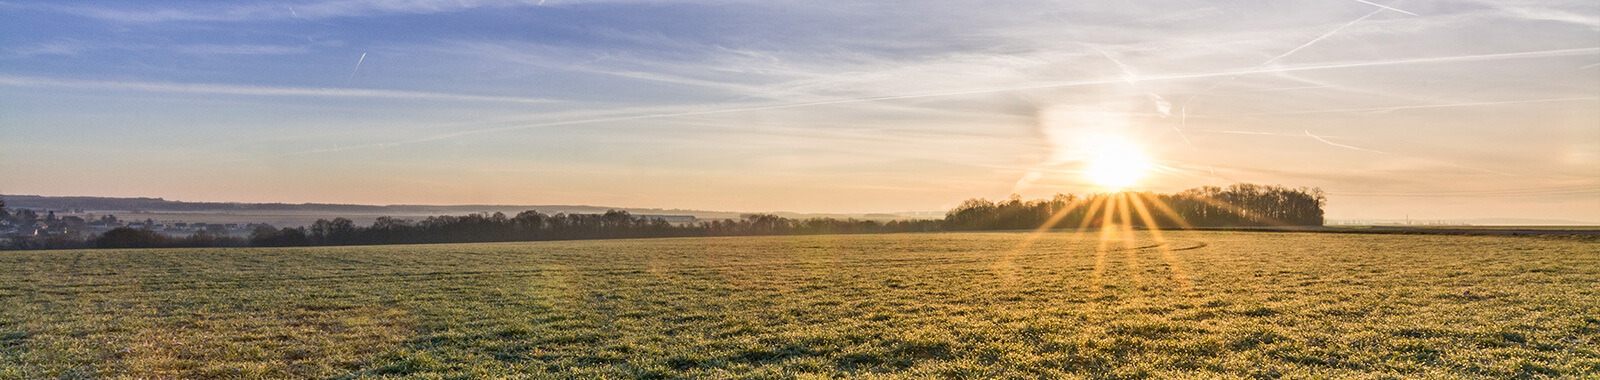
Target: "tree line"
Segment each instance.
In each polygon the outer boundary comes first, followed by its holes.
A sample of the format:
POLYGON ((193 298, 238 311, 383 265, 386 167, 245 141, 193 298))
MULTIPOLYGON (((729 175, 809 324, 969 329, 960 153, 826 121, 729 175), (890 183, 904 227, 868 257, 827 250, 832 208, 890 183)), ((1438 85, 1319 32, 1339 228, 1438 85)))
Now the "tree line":
MULTIPOLYGON (((41 237, 12 234, 0 238, 0 249, 143 248, 174 247, 274 247, 568 240, 587 239, 886 233, 1096 227, 1108 222, 1163 228, 1281 226, 1321 226, 1326 198, 1321 190, 1235 183, 1225 188, 1207 186, 1170 194, 1145 193, 1059 194, 1050 199, 1024 201, 1017 196, 998 202, 971 198, 948 212, 943 220, 899 220, 883 222, 871 220, 823 218, 793 219, 770 214, 747 214, 739 218, 675 224, 659 218, 639 217, 617 209, 600 214, 546 214, 530 210, 514 215, 479 213, 456 216, 435 216, 417 220, 381 217, 368 226, 359 226, 347 218, 320 219, 309 226, 281 228, 260 224, 245 238, 201 230, 189 236, 171 236, 154 230, 122 227, 99 234, 68 233, 41 237)), ((9 212, 0 199, 0 225, 19 225, 23 213, 36 220, 34 211, 9 212)))
POLYGON ((1173 194, 1162 194, 1146 192, 1123 192, 1085 195, 1059 194, 1050 199, 1025 201, 1014 195, 1010 200, 996 202, 980 199, 970 199, 948 212, 941 226, 946 230, 1003 230, 1049 228, 1099 227, 1108 222, 1166 229, 1201 227, 1321 226, 1324 222, 1325 193, 1318 189, 1293 189, 1280 186, 1245 184, 1234 184, 1225 188, 1210 186, 1190 189, 1173 194))
POLYGON ((345 218, 321 219, 306 227, 289 228, 257 227, 247 241, 251 246, 305 246, 528 241, 630 238, 688 237, 861 233, 928 232, 938 230, 938 220, 879 221, 829 218, 791 219, 769 214, 748 214, 739 219, 729 219, 680 224, 675 224, 659 218, 641 218, 624 211, 611 210, 603 214, 546 214, 529 210, 510 217, 502 213, 480 213, 457 216, 434 216, 417 221, 381 216, 371 226, 362 227, 345 218))

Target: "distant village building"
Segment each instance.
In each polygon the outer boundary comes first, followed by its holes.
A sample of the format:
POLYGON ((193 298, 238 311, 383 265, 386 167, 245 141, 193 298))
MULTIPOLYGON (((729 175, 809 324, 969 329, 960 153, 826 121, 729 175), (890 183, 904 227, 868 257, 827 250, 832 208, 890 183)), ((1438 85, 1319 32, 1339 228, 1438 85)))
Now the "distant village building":
POLYGON ((38 236, 50 234, 50 225, 43 221, 38 221, 30 226, 30 231, 26 234, 38 236))

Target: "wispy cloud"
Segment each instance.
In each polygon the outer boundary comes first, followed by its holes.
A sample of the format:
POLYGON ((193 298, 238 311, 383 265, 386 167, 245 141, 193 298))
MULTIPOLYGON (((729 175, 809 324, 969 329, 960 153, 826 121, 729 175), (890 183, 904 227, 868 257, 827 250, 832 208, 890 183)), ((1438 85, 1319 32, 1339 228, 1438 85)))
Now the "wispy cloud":
POLYGON ((22 58, 26 58, 35 56, 56 55, 75 55, 91 49, 91 46, 76 40, 67 39, 36 43, 22 46, 4 48, 4 50, 14 56, 22 58))
POLYGON ((281 4, 215 5, 183 7, 149 7, 144 9, 114 8, 95 6, 54 4, 40 5, 6 4, 10 6, 57 12, 118 22, 141 23, 191 21, 242 21, 292 19, 317 19, 366 16, 386 14, 426 14, 452 12, 475 8, 496 7, 536 6, 539 1, 495 0, 420 0, 398 1, 370 0, 329 0, 297 4, 298 6, 286 6, 281 4))
POLYGON ((1600 100, 1600 97, 1569 97, 1561 98, 1496 101, 1474 102, 1462 102, 1442 104, 1433 104, 1398 106, 1330 109, 1295 111, 1239 114, 1239 116, 1270 115, 1286 115, 1361 112, 1383 112, 1400 110, 1421 109, 1489 106, 1557 102, 1588 101, 1600 100))
MULTIPOLYGON (((598 111, 594 117, 476 129, 468 129, 407 140, 296 152, 293 154, 321 153, 403 145, 483 134, 551 127, 613 122, 727 114, 886 101, 918 99, 1017 91, 1105 85, 1123 82, 1123 78, 1116 77, 1067 82, 1045 83, 1022 86, 979 88, 892 95, 841 98, 793 103, 770 102, 752 105, 723 107, 691 106, 661 109, 655 113, 638 114, 631 110, 623 110, 613 113, 598 111)), ((1316 64, 1297 66, 1284 66, 1223 72, 1151 76, 1145 77, 1143 81, 1166 81, 1226 77, 1263 73, 1339 69, 1380 66, 1479 61, 1598 54, 1600 48, 1556 50, 1406 59, 1316 64)), ((1312 134, 1307 130, 1306 135, 1335 146, 1381 153, 1385 153, 1331 142, 1312 134)), ((1058 164, 1068 159, 1055 159, 1058 164)), ((0 84, 5 82, 0 76, 0 84)))
POLYGON ((272 55, 303 54, 311 51, 310 47, 302 46, 268 45, 231 45, 201 44, 199 45, 181 45, 173 47, 173 50, 181 53, 199 55, 272 55))
MULTIPOLYGON (((1303 134, 1282 133, 1272 132, 1249 131, 1233 130, 1222 130, 1200 129, 1189 129, 1188 132, 1203 133, 1228 134, 1241 135, 1273 136, 1282 137, 1287 137, 1302 138, 1307 137, 1303 134)), ((1342 138, 1342 137, 1319 135, 1320 138, 1342 138)))
MULTIPOLYGON (((1288 50, 1271 57, 1251 69, 1255 70, 1268 67, 1280 60, 1292 55, 1338 33, 1347 28, 1370 18, 1390 8, 1382 7, 1353 20, 1342 24, 1288 50)), ((1180 125, 1172 128, 1182 136, 1182 127, 1186 127, 1189 116, 1189 109, 1192 102, 1222 85, 1223 81, 1217 81, 1207 88, 1191 96, 1180 105, 1180 125)), ((1235 79, 1230 77, 1224 81, 1235 79)), ((1371 4, 1365 1, 1360 2, 1371 4)))
MULTIPOLYGON (((1600 30, 1600 14, 1592 13, 1586 14, 1547 6, 1518 2, 1496 1, 1486 1, 1485 4, 1495 7, 1515 17, 1532 20, 1552 21, 1568 23, 1585 26, 1593 30, 1600 30)), ((1593 12, 1593 4, 1585 4, 1578 7, 1578 8, 1593 12)))
POLYGON ((423 99, 486 102, 545 103, 556 101, 551 99, 425 92, 345 88, 317 88, 254 86, 244 85, 175 83, 161 82, 130 82, 71 80, 0 75, 0 85, 27 87, 53 87, 126 90, 176 93, 260 96, 350 97, 355 98, 423 99))
POLYGON ((182 54, 214 56, 237 55, 280 55, 305 54, 313 51, 309 46, 297 45, 275 45, 253 44, 232 45, 220 44, 179 44, 175 45, 91 43, 73 39, 63 39, 6 48, 3 50, 19 58, 50 55, 78 55, 93 51, 148 51, 160 49, 182 54))
MULTIPOLYGON (((1234 180, 1320 185, 1344 180, 1337 173, 1376 172, 1369 182, 1395 176, 1394 167, 1453 168, 1447 164, 1572 174, 1595 165, 1593 126, 1596 83, 1587 79, 1600 59, 1593 5, 1573 0, 1463 0, 1440 3, 1370 0, 1069 2, 1030 0, 982 4, 960 1, 795 3, 733 0, 406 0, 298 0, 286 3, 18 2, 0 1, 0 22, 24 17, 62 24, 65 31, 31 29, 0 47, 7 69, 0 82, 7 94, 57 93, 28 101, 69 110, 68 96, 92 92, 113 103, 157 92, 226 95, 230 106, 313 104, 290 115, 267 115, 250 123, 288 132, 255 139, 265 133, 222 128, 235 113, 182 105, 194 96, 162 99, 176 110, 135 115, 150 128, 210 128, 207 137, 232 148, 233 164, 270 161, 301 170, 323 170, 300 162, 328 162, 345 171, 382 156, 428 163, 418 177, 456 178, 455 166, 534 167, 563 175, 634 173, 694 176, 719 170, 749 174, 740 181, 805 178, 819 189, 854 180, 850 193, 896 188, 892 182, 833 173, 879 171, 946 181, 949 200, 1026 188, 1040 192, 1077 186, 1071 131, 1044 126, 1052 110, 1072 110, 1081 125, 1109 125, 1132 136, 1161 165, 1152 178, 1164 184, 1234 180), (287 83, 337 83, 339 73, 385 89, 296 87, 287 83), (305 102, 263 97, 413 99, 443 102, 305 102), (337 144, 339 160, 283 156, 316 153, 337 144), (377 71, 357 55, 364 52, 385 64, 377 71), (1471 112, 1390 112, 1450 107, 1471 112)), ((1488 171, 1463 169, 1418 176, 1480 181, 1488 171)), ((573 194, 605 190, 547 183, 550 190, 573 194)), ((499 188, 490 179, 458 177, 480 189, 499 188)), ((19 144, 41 145, 44 136, 22 136, 19 144)), ((730 195, 749 189, 723 181, 730 195)), ((62 116, 33 114, 27 120, 53 120, 62 116)))

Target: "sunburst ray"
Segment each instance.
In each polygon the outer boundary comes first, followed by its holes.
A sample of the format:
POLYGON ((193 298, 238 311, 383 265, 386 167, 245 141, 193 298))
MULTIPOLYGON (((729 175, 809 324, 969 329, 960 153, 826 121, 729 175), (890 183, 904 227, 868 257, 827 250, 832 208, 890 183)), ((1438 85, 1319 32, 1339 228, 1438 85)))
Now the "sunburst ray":
MULTIPOLYGON (((1141 197, 1133 197, 1132 203, 1138 213, 1145 221, 1148 232, 1158 244, 1157 249, 1160 253, 1163 261, 1172 273, 1172 281, 1178 286, 1179 290, 1185 293, 1190 293, 1193 288, 1193 281, 1190 277, 1187 270, 1181 261, 1171 249, 1160 228, 1156 223, 1141 197)), ((1152 204, 1166 207, 1158 200, 1152 200, 1152 204)))

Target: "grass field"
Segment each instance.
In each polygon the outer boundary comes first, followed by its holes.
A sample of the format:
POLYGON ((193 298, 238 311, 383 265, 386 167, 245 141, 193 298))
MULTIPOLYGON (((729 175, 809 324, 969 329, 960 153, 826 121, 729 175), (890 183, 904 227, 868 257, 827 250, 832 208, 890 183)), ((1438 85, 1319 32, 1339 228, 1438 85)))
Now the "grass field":
POLYGON ((1143 233, 1101 245, 1096 234, 1050 233, 1030 243, 1027 233, 978 233, 711 238, 281 249, 203 249, 0 252, 0 379, 73 378, 492 378, 637 379, 678 378, 1116 378, 1598 378, 1600 366, 1600 242, 1550 237, 1390 235, 1168 231, 1162 243, 1143 233))

